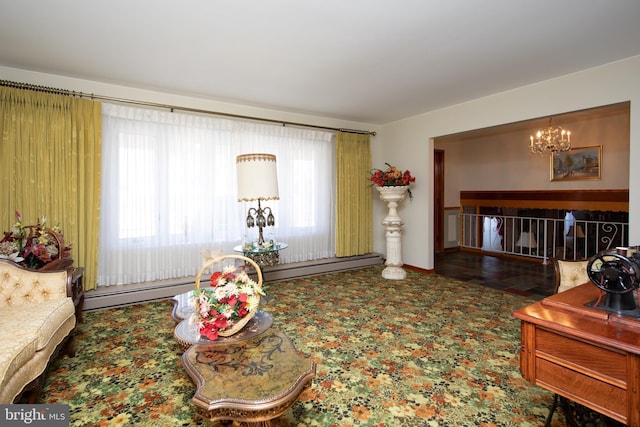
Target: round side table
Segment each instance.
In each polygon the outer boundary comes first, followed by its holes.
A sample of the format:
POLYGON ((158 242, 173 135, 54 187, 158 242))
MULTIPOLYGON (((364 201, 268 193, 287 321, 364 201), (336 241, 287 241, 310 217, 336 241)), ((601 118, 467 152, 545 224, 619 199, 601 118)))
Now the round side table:
POLYGON ((289 244, 281 242, 276 242, 271 245, 262 248, 256 244, 253 244, 249 246, 238 245, 233 248, 234 251, 240 253, 256 262, 261 268, 277 265, 279 261, 279 252, 287 248, 289 244))

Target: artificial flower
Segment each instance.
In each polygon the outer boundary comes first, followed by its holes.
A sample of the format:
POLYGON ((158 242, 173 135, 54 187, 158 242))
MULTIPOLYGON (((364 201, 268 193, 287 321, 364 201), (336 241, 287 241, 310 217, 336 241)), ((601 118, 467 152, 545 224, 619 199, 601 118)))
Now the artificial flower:
MULTIPOLYGON (((388 163, 384 164, 388 166, 386 170, 374 169, 371 171, 370 180, 374 185, 382 187, 385 186, 408 186, 415 181, 415 177, 412 176, 409 170, 403 172, 388 163)), ((412 198, 411 190, 407 189, 410 198, 412 198)))
POLYGON ((21 214, 17 211, 15 212, 16 222, 9 232, 4 232, 4 236, 0 242, 0 258, 5 258, 17 263, 26 268, 33 270, 38 270, 54 262, 70 259, 70 247, 65 246, 63 242, 62 230, 56 226, 50 228, 46 227, 46 216, 42 216, 38 221, 36 225, 30 226, 23 225, 23 220, 21 214))
POLYGON ((256 309, 259 304, 259 296, 264 294, 261 286, 251 278, 243 268, 239 269, 231 265, 226 267, 221 271, 215 271, 210 278, 210 288, 197 288, 194 292, 194 299, 196 303, 196 324, 200 334, 210 340, 218 340, 220 332, 232 327, 256 309))

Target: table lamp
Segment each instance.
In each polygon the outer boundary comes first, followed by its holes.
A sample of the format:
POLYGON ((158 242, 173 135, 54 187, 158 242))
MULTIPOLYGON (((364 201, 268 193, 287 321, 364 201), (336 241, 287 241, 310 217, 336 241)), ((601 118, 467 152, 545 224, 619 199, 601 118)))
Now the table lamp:
POLYGON ((247 215, 246 222, 248 229, 257 225, 259 232, 258 245, 264 245, 263 228, 267 226, 271 226, 275 225, 275 219, 270 207, 261 208, 261 200, 279 200, 276 161, 276 156, 272 154, 256 153, 258 154, 244 154, 237 156, 237 193, 238 201, 258 201, 258 209, 250 208, 247 215))
POLYGON ((571 225, 568 230, 566 234, 567 237, 569 237, 584 238, 585 236, 584 231, 581 225, 576 225, 578 226, 571 225))
POLYGON ((537 249, 537 242, 533 232, 529 231, 525 231, 521 233, 521 234, 518 240, 515 245, 516 247, 520 247, 522 252, 522 249, 527 248, 529 249, 529 254, 533 250, 537 249))

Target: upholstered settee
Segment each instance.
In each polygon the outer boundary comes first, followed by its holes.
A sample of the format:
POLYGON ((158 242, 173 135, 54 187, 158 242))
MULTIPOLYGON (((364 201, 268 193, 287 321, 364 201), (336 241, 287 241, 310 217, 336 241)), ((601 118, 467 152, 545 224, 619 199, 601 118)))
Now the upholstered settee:
POLYGON ((25 392, 30 392, 29 401, 35 403, 39 397, 46 368, 51 358, 63 350, 70 356, 74 356, 72 345, 73 331, 76 324, 75 308, 72 299, 72 267, 62 271, 42 272, 27 270, 10 261, 0 258, 0 404, 15 403, 25 392))

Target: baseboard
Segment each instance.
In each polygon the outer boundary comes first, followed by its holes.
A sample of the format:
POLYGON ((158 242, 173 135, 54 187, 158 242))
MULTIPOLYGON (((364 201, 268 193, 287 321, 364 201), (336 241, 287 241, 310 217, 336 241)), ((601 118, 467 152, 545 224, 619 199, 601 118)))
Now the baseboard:
MULTIPOLYGON (((174 296, 195 289, 195 277, 187 277, 181 279, 157 281, 146 283, 103 287, 86 292, 83 308, 85 312, 170 298, 174 296)), ((341 258, 331 258, 297 263, 281 264, 263 269, 263 278, 266 283, 354 269, 362 268, 383 263, 383 255, 375 253, 365 255, 341 258)))

